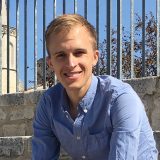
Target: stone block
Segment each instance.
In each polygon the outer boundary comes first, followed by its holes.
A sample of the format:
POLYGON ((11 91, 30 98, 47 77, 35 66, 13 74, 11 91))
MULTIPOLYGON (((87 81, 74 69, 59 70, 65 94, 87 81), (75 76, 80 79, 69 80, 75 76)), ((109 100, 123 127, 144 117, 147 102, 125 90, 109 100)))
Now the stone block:
POLYGON ((13 94, 7 94, 0 96, 0 106, 13 106, 20 105, 24 104, 24 94, 20 93, 15 93, 13 94))
POLYGON ((7 115, 0 107, 0 120, 5 120, 7 116, 7 115))
POLYGON ((28 119, 32 119, 34 115, 34 107, 32 106, 17 106, 13 108, 10 114, 10 120, 19 120, 28 119))
POLYGON ((159 155, 158 153, 159 157, 158 160, 160 160, 160 131, 155 131, 154 133, 154 137, 156 142, 157 148, 159 152, 159 155))
POLYGON ((20 125, 16 124, 10 124, 6 125, 3 125, 2 130, 3 130, 3 134, 4 138, 6 136, 25 136, 26 132, 26 128, 25 124, 18 124, 20 125))
POLYGON ((154 105, 150 106, 152 110, 151 112, 151 116, 152 126, 153 130, 160 130, 160 95, 156 95, 158 96, 154 96, 153 104, 154 105))
POLYGON ((157 90, 157 93, 160 93, 160 76, 158 77, 157 78, 157 82, 156 86, 157 90))
POLYGON ((1 158, 3 156, 10 157, 11 155, 15 156, 19 156, 23 154, 24 150, 24 145, 23 147, 24 141, 23 143, 22 139, 16 138, 18 139, 12 138, 0 138, 0 154, 1 158))
POLYGON ((0 96, 0 106, 13 106, 24 105, 33 104, 35 105, 38 101, 40 97, 45 90, 38 90, 36 91, 30 91, 18 93, 6 94, 0 96))
POLYGON ((134 88, 134 89, 137 93, 141 95, 142 94, 153 94, 154 91, 155 93, 157 89, 156 87, 157 81, 157 77, 146 77, 144 78, 139 78, 127 80, 124 81, 128 83, 134 88))
POLYGON ((35 107, 38 102, 41 96, 45 90, 43 88, 42 90, 32 91, 27 91, 24 95, 24 105, 26 105, 33 104, 35 107))
POLYGON ((31 152, 29 151, 27 146, 29 145, 30 147, 31 143, 31 138, 30 136, 26 137, 27 136, 23 137, 0 137, 0 160, 27 160, 31 159, 31 152))

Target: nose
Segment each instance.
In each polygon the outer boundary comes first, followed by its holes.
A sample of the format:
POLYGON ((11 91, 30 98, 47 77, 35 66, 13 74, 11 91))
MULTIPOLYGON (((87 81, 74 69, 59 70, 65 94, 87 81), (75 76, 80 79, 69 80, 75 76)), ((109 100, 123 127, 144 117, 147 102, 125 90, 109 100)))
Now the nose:
POLYGON ((77 61, 76 57, 72 54, 69 54, 67 58, 67 65, 68 67, 75 68, 76 64, 77 66, 77 61))

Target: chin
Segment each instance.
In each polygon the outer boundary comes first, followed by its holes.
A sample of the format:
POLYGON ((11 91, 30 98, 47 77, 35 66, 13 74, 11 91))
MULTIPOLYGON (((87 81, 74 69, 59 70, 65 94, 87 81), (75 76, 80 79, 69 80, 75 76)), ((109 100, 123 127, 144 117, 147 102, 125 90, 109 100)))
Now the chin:
POLYGON ((64 87, 65 89, 74 90, 78 90, 82 88, 81 86, 77 85, 65 85, 64 87))

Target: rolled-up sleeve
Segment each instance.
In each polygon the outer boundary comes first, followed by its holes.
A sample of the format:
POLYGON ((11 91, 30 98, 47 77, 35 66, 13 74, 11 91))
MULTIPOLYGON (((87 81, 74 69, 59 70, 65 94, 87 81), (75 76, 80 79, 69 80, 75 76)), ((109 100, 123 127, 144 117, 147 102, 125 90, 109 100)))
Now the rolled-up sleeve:
POLYGON ((32 160, 56 160, 59 158, 60 148, 60 144, 58 140, 53 132, 51 128, 51 124, 50 113, 51 115, 49 108, 50 108, 48 99, 47 101, 44 95, 41 98, 40 102, 38 103, 34 119, 33 124, 33 129, 32 148, 32 160))
POLYGON ((111 119, 113 127, 113 131, 110 143, 110 147, 109 160, 137 160, 137 156, 139 141, 140 131, 142 118, 142 114, 144 109, 142 102, 136 94, 123 94, 119 96, 118 97, 113 104, 113 106, 111 112, 111 119))

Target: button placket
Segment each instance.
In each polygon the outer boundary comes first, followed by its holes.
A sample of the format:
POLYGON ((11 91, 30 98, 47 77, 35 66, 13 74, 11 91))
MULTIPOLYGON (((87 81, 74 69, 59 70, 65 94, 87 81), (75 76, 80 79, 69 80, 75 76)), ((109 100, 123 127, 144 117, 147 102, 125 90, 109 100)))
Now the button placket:
POLYGON ((76 139, 79 140, 82 138, 79 136, 77 136, 76 139))
POLYGON ((81 123, 79 117, 77 117, 74 123, 74 133, 77 140, 80 140, 81 138, 81 123))

